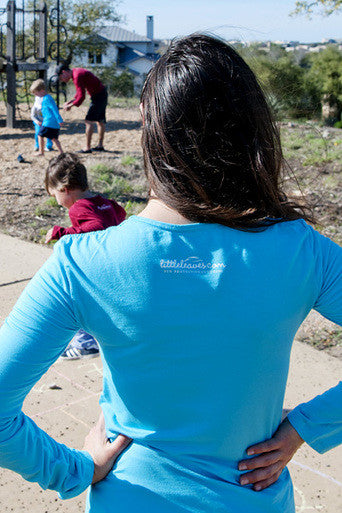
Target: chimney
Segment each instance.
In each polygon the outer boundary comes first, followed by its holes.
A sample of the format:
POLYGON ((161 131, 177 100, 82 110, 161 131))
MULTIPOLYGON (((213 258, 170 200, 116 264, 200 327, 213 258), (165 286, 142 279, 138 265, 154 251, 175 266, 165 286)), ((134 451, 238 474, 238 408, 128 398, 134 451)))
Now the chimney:
POLYGON ((149 39, 153 40, 154 34, 153 35, 154 27, 154 23, 153 16, 150 15, 146 17, 146 35, 149 39))

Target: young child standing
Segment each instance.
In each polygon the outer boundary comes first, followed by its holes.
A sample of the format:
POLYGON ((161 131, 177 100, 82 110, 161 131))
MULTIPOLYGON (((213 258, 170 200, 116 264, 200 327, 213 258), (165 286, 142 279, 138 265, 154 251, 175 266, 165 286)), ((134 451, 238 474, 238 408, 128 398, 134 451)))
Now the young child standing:
POLYGON ((37 97, 42 99, 41 107, 42 121, 38 133, 39 153, 40 157, 44 155, 44 138, 52 139, 60 153, 63 151, 60 143, 58 139, 59 135, 60 126, 63 122, 63 120, 59 113, 57 106, 51 95, 47 94, 44 81, 40 78, 32 83, 29 91, 37 97))
MULTIPOLYGON (((116 201, 107 199, 99 195, 95 195, 89 192, 86 169, 76 154, 64 153, 50 160, 45 179, 45 186, 48 193, 56 198, 58 204, 67 208, 72 226, 67 228, 56 225, 47 232, 45 243, 56 240, 67 234, 78 234, 92 231, 103 230, 111 226, 115 226, 121 223, 126 217, 126 212, 116 201)), ((81 329, 75 336, 61 356, 68 359, 74 359, 97 356, 99 350, 96 340, 81 329)))
MULTIPOLYGON (((42 102, 43 98, 39 96, 35 96, 35 100, 33 105, 31 109, 31 118, 34 126, 35 132, 35 151, 39 151, 39 142, 38 135, 43 119, 41 110, 42 108, 42 102)), ((51 139, 47 138, 46 147, 46 151, 52 151, 53 147, 53 143, 52 143, 51 139)), ((32 85, 29 91, 31 91, 32 85)))

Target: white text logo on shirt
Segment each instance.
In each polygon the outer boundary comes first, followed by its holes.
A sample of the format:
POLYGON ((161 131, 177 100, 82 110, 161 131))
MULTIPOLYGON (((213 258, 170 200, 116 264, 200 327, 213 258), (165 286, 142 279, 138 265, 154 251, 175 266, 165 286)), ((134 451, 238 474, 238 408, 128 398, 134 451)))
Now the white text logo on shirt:
POLYGON ((219 262, 205 262, 201 259, 197 257, 190 257, 181 260, 175 259, 160 259, 160 266, 163 271, 167 273, 195 273, 218 272, 222 272, 226 268, 226 264, 219 262))

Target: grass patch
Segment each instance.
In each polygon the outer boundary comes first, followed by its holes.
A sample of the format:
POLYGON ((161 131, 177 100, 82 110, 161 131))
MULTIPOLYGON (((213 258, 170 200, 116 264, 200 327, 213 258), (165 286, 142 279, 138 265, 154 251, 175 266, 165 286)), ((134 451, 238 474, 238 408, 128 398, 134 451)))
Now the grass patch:
POLYGON ((115 158, 110 160, 105 160, 99 163, 89 166, 89 173, 91 190, 112 199, 123 203, 128 201, 128 209, 132 214, 139 212, 139 205, 147 195, 147 189, 146 180, 141 163, 142 159, 138 156, 134 156, 128 154, 119 159, 115 158))
POLYGON ((45 200, 43 204, 39 205, 35 208, 35 212, 34 212, 36 216, 41 217, 51 216, 53 213, 54 209, 58 208, 59 209, 60 207, 57 202, 56 198, 52 196, 50 196, 45 200))
POLYGON ((302 341, 311 345, 320 350, 323 350, 332 347, 338 346, 342 346, 342 328, 338 327, 337 328, 331 329, 324 328, 317 331, 309 337, 302 338, 302 341))
POLYGON ((146 204, 141 202, 128 201, 123 205, 127 215, 126 218, 128 218, 132 215, 136 215, 138 214, 145 208, 146 204))
POLYGON ((103 163, 99 163, 89 167, 89 171, 94 174, 102 174, 111 173, 114 171, 113 167, 112 167, 107 164, 103 163))
POLYGON ((331 161, 332 163, 332 159, 326 158, 319 154, 315 154, 311 156, 302 161, 303 166, 318 166, 330 163, 331 161))
POLYGON ((138 159, 135 157, 131 155, 126 155, 121 158, 121 165, 126 167, 131 166, 136 166, 138 163, 138 159))
POLYGON ((129 98, 125 97, 116 97, 110 96, 108 100, 108 105, 109 107, 118 108, 135 108, 133 107, 139 108, 139 105, 140 101, 138 97, 133 97, 129 98))
POLYGON ((329 188, 335 188, 339 186, 341 179, 338 175, 332 174, 331 174, 324 177, 324 181, 325 185, 329 188))
POLYGON ((37 206, 35 210, 35 215, 39 217, 49 216, 50 212, 50 209, 46 208, 46 206, 42 205, 38 206, 37 206))
POLYGON ((134 189, 130 182, 124 178, 120 176, 115 175, 113 170, 105 166, 101 166, 100 170, 97 170, 97 174, 94 178, 94 182, 99 190, 99 192, 109 197, 117 198, 123 196, 134 193, 134 189))
POLYGON ((111 182, 108 185, 103 191, 104 194, 110 197, 117 198, 131 194, 134 192, 134 188, 132 186, 129 181, 119 176, 112 176, 111 182))
POLYGON ((103 163, 99 163, 89 168, 90 173, 94 175, 94 181, 96 185, 106 184, 109 185, 111 184, 113 177, 114 170, 113 167, 103 163))
POLYGON ((54 196, 50 196, 45 202, 46 205, 51 207, 54 208, 59 208, 59 205, 55 197, 54 196))

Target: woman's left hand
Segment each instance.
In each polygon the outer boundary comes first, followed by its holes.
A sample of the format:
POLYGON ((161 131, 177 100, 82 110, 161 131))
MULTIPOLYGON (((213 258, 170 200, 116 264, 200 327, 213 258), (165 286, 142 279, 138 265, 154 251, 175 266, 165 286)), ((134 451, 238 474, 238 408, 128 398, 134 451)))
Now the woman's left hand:
POLYGON ((116 460, 119 456, 128 446, 132 441, 132 439, 120 434, 116 438, 112 443, 108 439, 106 433, 104 416, 102 412, 97 423, 91 430, 85 439, 83 450, 87 451, 92 456, 94 463, 94 473, 92 483, 93 484, 98 482, 105 478, 112 468, 116 460))
POLYGON ((247 455, 259 455, 254 458, 240 461, 239 466, 239 471, 250 470, 241 476, 240 481, 240 485, 253 484, 254 491, 259 491, 265 489, 276 481, 287 464, 304 441, 293 427, 289 421, 285 418, 271 439, 252 446, 247 449, 247 455))

